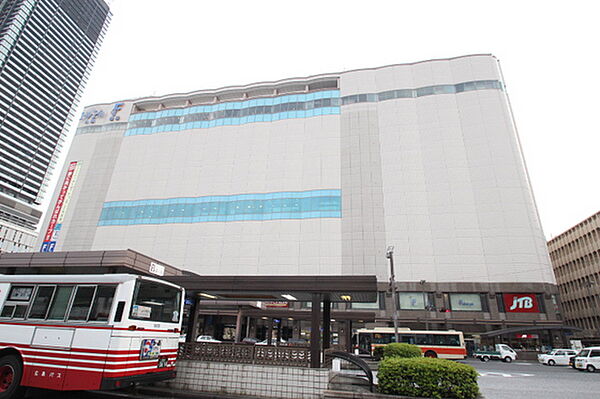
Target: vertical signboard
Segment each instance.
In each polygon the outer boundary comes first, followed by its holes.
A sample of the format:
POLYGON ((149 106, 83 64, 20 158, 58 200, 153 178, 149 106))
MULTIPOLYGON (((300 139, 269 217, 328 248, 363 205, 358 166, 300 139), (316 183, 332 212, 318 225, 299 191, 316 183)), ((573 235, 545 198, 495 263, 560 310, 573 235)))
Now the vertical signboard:
POLYGON ((75 182, 79 171, 80 165, 77 161, 73 161, 69 165, 57 199, 50 218, 49 222, 40 251, 41 252, 54 252, 58 236, 61 229, 67 207, 70 200, 75 182))

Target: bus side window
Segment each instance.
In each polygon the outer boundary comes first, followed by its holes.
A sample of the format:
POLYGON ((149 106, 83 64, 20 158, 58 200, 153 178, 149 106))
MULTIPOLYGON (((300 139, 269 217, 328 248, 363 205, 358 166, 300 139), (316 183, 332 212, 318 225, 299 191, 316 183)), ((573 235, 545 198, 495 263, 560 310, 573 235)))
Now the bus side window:
POLYGON ((99 286, 97 290, 96 295, 89 318, 89 321, 108 321, 108 319, 114 296, 116 288, 113 286, 99 286))
POLYGON ((68 320, 83 321, 87 320, 90 309, 96 288, 96 286, 77 286, 76 292, 71 307, 68 318, 68 320))
POLYGON ((64 320, 68 306, 72 293, 74 286, 58 286, 57 290, 53 299, 47 318, 50 320, 64 320))
POLYGON ((124 310, 125 305, 125 301, 119 301, 117 305, 117 308, 115 313, 114 322, 121 322, 124 310))
POLYGON ((56 286, 38 286, 36 294, 29 312, 28 318, 37 319, 45 319, 50 305, 51 300, 52 300, 56 286))
POLYGON ((414 335, 407 335, 403 334, 400 338, 402 343, 415 344, 415 339, 414 335))

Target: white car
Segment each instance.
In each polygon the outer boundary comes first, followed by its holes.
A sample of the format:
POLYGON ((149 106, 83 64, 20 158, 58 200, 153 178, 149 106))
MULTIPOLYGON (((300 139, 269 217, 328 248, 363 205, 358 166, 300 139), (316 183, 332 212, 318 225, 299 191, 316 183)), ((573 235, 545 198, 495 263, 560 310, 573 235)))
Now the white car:
POLYGON ((206 335, 201 335, 197 337, 196 342, 207 343, 221 343, 221 341, 219 340, 214 339, 212 336, 206 335))
POLYGON ((545 364, 550 366, 559 365, 568 365, 570 357, 577 355, 577 351, 572 349, 555 349, 546 354, 542 354, 538 355, 538 363, 545 364))
MULTIPOLYGON (((254 345, 269 345, 267 339, 264 340, 259 342, 258 342, 254 345)), ((274 346, 277 344, 277 340, 274 338, 272 338, 271 341, 270 345, 273 346, 274 346)), ((279 345, 284 344, 287 342, 283 339, 279 341, 279 345)))
POLYGON ((588 347, 590 348, 585 348, 575 357, 574 362, 574 367, 581 371, 586 370, 589 372, 594 372, 598 369, 600 369, 600 347, 588 347))

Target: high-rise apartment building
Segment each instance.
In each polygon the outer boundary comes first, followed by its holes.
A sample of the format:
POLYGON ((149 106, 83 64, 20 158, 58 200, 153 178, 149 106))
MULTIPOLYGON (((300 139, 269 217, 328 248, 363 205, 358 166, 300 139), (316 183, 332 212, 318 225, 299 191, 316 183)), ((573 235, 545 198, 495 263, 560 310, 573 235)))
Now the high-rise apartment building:
POLYGON ((585 340, 587 344, 600 344, 600 211, 559 235, 548 241, 548 247, 560 294, 565 321, 570 324, 583 330, 575 333, 575 337, 585 340))
POLYGON ((267 82, 95 105, 85 108, 52 204, 57 205, 47 217, 38 243, 44 252, 130 248, 202 275, 376 275, 380 283, 380 303, 363 305, 377 312, 378 324, 388 324, 393 307, 388 293, 387 245, 395 246, 394 256, 399 293, 400 319, 404 326, 460 329, 471 334, 508 334, 507 338, 533 342, 549 338, 545 332, 519 334, 509 328, 560 328, 555 282, 498 62, 492 55, 476 55, 267 82))
MULTIPOLYGON (((10 235, 14 233, 33 235, 42 213, 35 208, 42 200, 65 138, 66 133, 110 19, 110 10, 103 0, 0 0, 0 225, 10 235)), ((25 250, 32 246, 20 246, 0 249, 25 250)))

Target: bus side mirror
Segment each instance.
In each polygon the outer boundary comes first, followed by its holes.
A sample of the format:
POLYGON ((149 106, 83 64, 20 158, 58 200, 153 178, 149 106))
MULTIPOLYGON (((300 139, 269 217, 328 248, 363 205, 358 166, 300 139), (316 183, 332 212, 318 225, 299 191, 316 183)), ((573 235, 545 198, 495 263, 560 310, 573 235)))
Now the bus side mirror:
POLYGON ((121 322, 122 320, 123 313, 124 311, 125 301, 119 301, 117 305, 117 308, 115 313, 114 322, 121 322))

